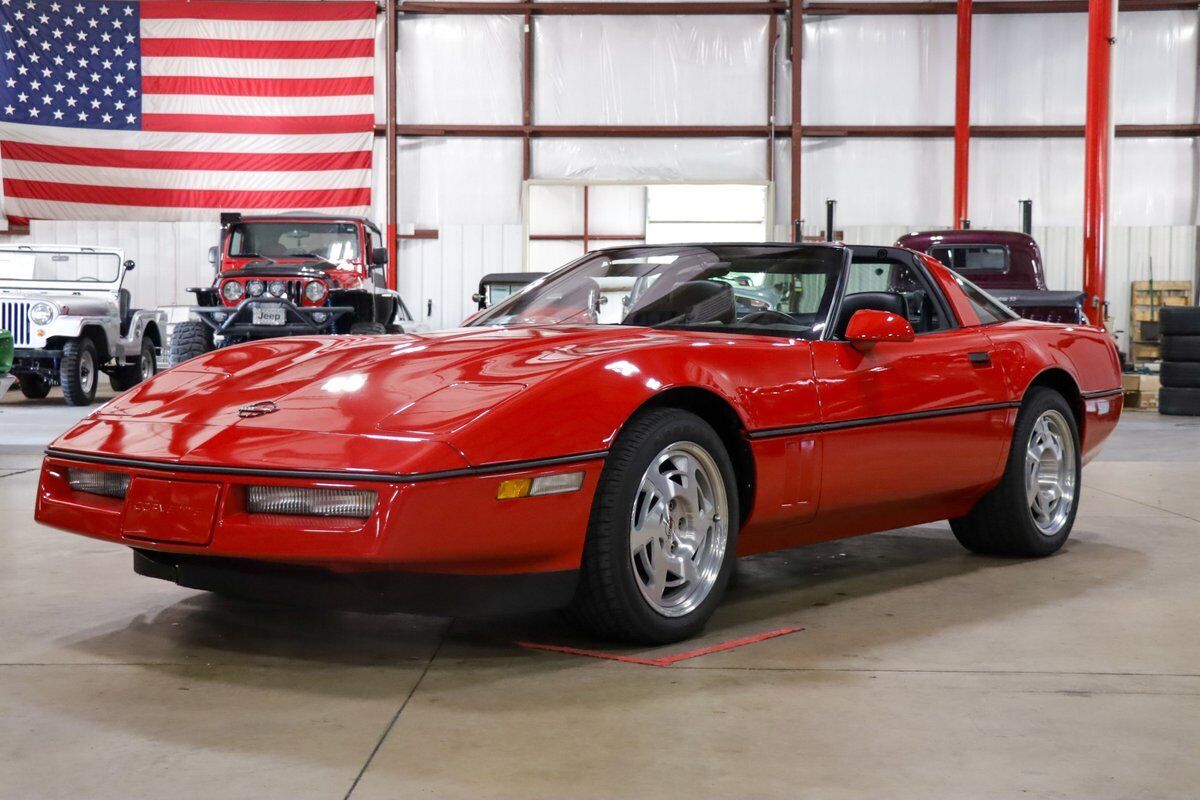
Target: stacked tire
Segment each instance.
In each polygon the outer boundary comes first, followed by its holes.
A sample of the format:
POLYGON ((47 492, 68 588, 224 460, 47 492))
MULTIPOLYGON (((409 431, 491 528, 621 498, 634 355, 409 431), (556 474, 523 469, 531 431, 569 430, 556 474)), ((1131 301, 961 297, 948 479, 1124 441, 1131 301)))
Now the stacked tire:
POLYGON ((1200 307, 1165 307, 1160 310, 1161 358, 1159 413, 1171 415, 1200 416, 1200 307))

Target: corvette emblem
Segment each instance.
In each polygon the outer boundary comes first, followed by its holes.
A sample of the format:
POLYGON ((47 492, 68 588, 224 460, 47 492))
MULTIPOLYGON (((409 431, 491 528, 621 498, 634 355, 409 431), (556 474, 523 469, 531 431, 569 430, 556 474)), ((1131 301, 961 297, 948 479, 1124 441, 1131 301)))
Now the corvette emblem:
POLYGON ((276 404, 271 401, 261 401, 241 407, 238 412, 239 417, 244 418, 250 418, 262 416, 275 412, 279 410, 276 404))

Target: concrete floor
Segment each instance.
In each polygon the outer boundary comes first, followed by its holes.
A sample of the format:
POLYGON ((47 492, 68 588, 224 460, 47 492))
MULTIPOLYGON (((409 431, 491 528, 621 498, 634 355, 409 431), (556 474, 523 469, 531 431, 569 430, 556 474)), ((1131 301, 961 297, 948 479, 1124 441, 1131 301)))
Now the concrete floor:
POLYGON ((859 798, 1195 798, 1200 777, 1200 421, 1129 412, 1101 459, 1086 469, 1082 510, 1069 546, 1055 558, 1030 563, 965 554, 941 523, 749 559, 705 637, 681 647, 629 653, 663 655, 796 624, 801 632, 660 669, 515 648, 514 639, 588 646, 550 615, 482 622, 301 612, 233 603, 133 575, 126 550, 38 527, 30 518, 41 445, 84 411, 9 396, 0 401, 0 785, 2 798, 610 798, 614 797, 859 798))

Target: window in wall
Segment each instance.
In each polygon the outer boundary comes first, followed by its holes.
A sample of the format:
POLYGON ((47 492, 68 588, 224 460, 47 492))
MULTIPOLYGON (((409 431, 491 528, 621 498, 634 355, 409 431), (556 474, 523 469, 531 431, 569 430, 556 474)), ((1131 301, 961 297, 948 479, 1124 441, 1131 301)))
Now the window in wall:
POLYGON ((767 240, 768 194, 766 185, 653 185, 647 187, 646 226, 646 240, 649 244, 704 242, 761 242, 767 240))

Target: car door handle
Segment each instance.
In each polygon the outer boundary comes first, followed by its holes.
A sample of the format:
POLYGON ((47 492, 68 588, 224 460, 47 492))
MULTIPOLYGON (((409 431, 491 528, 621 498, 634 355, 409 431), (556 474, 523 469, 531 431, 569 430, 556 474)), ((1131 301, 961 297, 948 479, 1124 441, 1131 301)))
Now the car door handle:
POLYGON ((991 365, 991 360, 990 353, 980 351, 982 352, 968 352, 968 359, 973 366, 984 367, 991 365))

